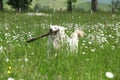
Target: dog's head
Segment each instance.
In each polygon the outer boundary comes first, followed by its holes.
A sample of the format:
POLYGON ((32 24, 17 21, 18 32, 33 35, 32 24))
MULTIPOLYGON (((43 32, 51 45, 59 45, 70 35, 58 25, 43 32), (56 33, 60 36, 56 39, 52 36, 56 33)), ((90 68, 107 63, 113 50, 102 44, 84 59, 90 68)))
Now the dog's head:
POLYGON ((53 34, 51 35, 55 35, 59 32, 64 32, 66 28, 65 28, 61 26, 54 25, 50 25, 50 29, 48 30, 53 34))

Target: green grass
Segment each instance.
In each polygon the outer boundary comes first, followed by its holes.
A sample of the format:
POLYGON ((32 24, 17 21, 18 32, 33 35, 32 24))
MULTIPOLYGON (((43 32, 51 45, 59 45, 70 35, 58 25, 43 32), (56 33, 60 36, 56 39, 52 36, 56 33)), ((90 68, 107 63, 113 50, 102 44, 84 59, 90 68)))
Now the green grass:
POLYGON ((115 14, 116 17, 109 13, 98 13, 94 14, 84 13, 61 13, 51 14, 51 16, 31 16, 25 15, 25 13, 18 14, 14 13, 0 13, 0 80, 6 80, 10 77, 14 78, 16 80, 21 80, 19 79, 25 80, 120 80, 120 26, 120 16, 119 14, 115 14), (79 49, 78 54, 68 52, 65 48, 59 51, 52 52, 50 58, 48 58, 48 56, 47 49, 48 51, 47 41, 48 37, 47 37, 40 39, 28 44, 28 43, 24 42, 31 37, 42 34, 48 31, 50 23, 51 24, 61 25, 69 28, 67 29, 67 33, 69 36, 71 32, 74 31, 74 27, 80 27, 84 30, 86 34, 84 38, 80 39, 79 45, 79 49), (105 73, 109 71, 113 73, 114 77, 110 79, 105 76, 105 73), (106 41, 102 39, 105 37, 106 41))

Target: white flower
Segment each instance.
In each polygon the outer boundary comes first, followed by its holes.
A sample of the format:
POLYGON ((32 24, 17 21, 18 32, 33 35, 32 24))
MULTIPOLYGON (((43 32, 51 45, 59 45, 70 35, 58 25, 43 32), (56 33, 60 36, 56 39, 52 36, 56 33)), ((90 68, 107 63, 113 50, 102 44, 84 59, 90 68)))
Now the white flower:
POLYGON ((33 51, 31 54, 34 55, 33 51))
POLYGON ((112 50, 116 49, 115 48, 115 46, 111 46, 112 50))
POLYGON ((92 42, 87 42, 90 44, 92 44, 92 42))
POLYGON ((25 80, 23 79, 18 79, 21 80, 25 80))
POLYGON ((87 54, 84 52, 82 52, 82 54, 87 54))
POLYGON ((5 35, 6 37, 11 36, 10 33, 5 33, 5 35))
POLYGON ((24 58, 25 62, 28 62, 28 58, 24 58))
POLYGON ((4 61, 9 62, 9 58, 5 58, 7 59, 4 61))
POLYGON ((112 35, 107 35, 110 37, 112 37, 112 35))
POLYGON ((83 40, 84 43, 87 41, 83 40))
POLYGON ((86 59, 86 61, 89 61, 89 59, 86 59))
POLYGON ((57 53, 56 52, 55 57, 57 57, 57 53))
POLYGON ((83 47, 85 44, 86 43, 82 43, 83 47))
POLYGON ((101 47, 99 48, 104 49, 104 46, 102 45, 99 46, 101 47))
POLYGON ((3 46, 0 46, 0 53, 4 52, 3 51, 3 46))
POLYGON ((113 76, 115 75, 111 72, 107 72, 105 73, 106 77, 111 78, 115 77, 113 76))
POLYGON ((95 49, 91 49, 91 52, 95 52, 96 49, 94 48, 95 49))
POLYGON ((20 26, 16 26, 17 30, 19 27, 20 26))
POLYGON ((14 78, 10 77, 6 80, 16 80, 14 78))
POLYGON ((5 30, 8 30, 8 24, 5 24, 5 30))
POLYGON ((32 32, 28 32, 27 36, 30 37, 32 37, 33 33, 32 32))
POLYGON ((16 40, 18 37, 19 36, 12 36, 13 40, 16 40))
POLYGON ((88 46, 85 46, 85 48, 88 48, 88 46))

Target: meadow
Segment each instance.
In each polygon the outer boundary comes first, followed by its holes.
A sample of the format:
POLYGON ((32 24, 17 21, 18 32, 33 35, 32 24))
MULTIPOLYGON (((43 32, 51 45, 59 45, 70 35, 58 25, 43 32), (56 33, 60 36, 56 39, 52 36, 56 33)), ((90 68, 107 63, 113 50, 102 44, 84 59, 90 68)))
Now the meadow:
POLYGON ((0 13, 0 80, 120 80, 120 14, 102 13, 92 13, 94 14, 86 13, 53 13, 49 14, 46 16, 27 15, 26 13, 0 13), (26 40, 37 35, 39 35, 45 33, 49 30, 49 25, 51 24, 60 25, 65 27, 67 28, 66 33, 69 35, 73 32, 75 28, 82 28, 85 33, 85 34, 84 38, 80 39, 79 46, 79 50, 77 54, 68 52, 65 48, 60 50, 52 53, 51 54, 50 58, 48 58, 48 50, 47 41, 48 37, 43 38, 30 43, 26 43, 26 40), (112 73, 112 78, 111 75, 106 75, 107 71, 108 72, 112 73))

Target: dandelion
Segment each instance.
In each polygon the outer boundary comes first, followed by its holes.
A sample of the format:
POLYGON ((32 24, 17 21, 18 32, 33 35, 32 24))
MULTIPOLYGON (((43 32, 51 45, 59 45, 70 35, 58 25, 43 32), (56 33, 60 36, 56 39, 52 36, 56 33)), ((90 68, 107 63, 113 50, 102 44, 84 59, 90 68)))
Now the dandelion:
POLYGON ((11 66, 10 66, 7 68, 11 70, 11 66))
POLYGON ((115 77, 113 76, 115 75, 111 72, 107 72, 105 73, 106 77, 111 78, 115 77))
POLYGON ((9 74, 11 74, 11 71, 9 70, 6 72, 9 74))
POLYGON ((11 74, 12 70, 11 71, 12 67, 10 66, 8 66, 8 68, 7 73, 10 74, 11 74))

